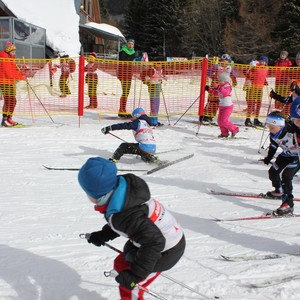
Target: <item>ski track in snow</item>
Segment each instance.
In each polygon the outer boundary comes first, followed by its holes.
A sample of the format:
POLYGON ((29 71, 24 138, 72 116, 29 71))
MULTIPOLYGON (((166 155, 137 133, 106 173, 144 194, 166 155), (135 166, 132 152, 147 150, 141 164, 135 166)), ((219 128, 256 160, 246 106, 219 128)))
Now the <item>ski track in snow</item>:
MULTIPOLYGON (((96 247, 79 238, 79 234, 100 230, 105 223, 103 217, 93 210, 93 206, 88 200, 77 182, 77 172, 59 171, 47 171, 42 165, 61 167, 79 167, 91 156, 109 157, 121 142, 112 136, 102 134, 100 129, 117 121, 84 117, 78 129, 78 118, 53 116, 55 122, 66 124, 59 127, 51 123, 50 119, 39 117, 33 125, 27 128, 11 129, 0 128, 2 145, 0 152, 2 173, 1 188, 0 234, 1 238, 0 253, 0 300, 20 299, 25 300, 75 300, 118 299, 118 289, 115 280, 104 276, 102 272, 112 270, 115 252, 106 247, 96 247)), ((248 286, 277 276, 288 276, 298 272, 300 265, 300 257, 288 256, 273 260, 231 262, 219 260, 221 254, 229 256, 256 255, 275 253, 294 253, 299 251, 299 218, 278 219, 221 223, 212 221, 210 215, 224 219, 260 215, 279 206, 280 200, 231 198, 207 193, 207 188, 226 191, 265 192, 272 189, 268 176, 268 166, 250 163, 262 157, 257 152, 262 130, 241 128, 239 135, 248 139, 225 140, 196 138, 197 127, 183 119, 194 119, 186 116, 175 126, 165 126, 154 130, 159 151, 183 147, 179 151, 159 154, 161 159, 174 159, 194 152, 194 157, 149 175, 144 172, 136 173, 146 180, 154 197, 161 201, 178 219, 186 231, 187 246, 184 256, 174 268, 165 273, 209 297, 218 296, 222 299, 300 299, 300 289, 299 278, 268 287, 256 289, 248 286)), ((200 296, 160 276, 149 288, 169 299, 199 299, 200 296)), ((148 165, 137 158, 127 155, 122 158, 118 167, 147 169, 148 165)), ((201 126, 198 137, 218 136, 219 132, 217 127, 201 126)), ((109 243, 120 250, 126 240, 119 238, 109 243)), ((118 131, 117 135, 129 141, 133 140, 130 132, 118 131)), ((300 197, 299 180, 294 178, 294 195, 300 197)), ((31 125, 31 118, 16 117, 17 121, 31 125)), ((299 203, 295 203, 295 213, 300 213, 299 203)), ((155 299, 147 294, 144 299, 155 299)), ((163 123, 167 124, 167 119, 160 119, 163 123)), ((177 121, 174 116, 170 123, 177 121)))

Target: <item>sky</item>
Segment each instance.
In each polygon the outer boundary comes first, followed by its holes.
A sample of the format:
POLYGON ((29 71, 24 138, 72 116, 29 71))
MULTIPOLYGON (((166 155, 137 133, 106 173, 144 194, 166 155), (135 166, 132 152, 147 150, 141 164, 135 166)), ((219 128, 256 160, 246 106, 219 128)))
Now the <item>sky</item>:
MULTIPOLYGON (((118 122, 117 118, 90 111, 78 123, 78 118, 53 116, 54 123, 47 117, 28 118, 16 116, 16 121, 26 124, 26 128, 0 128, 2 146, 0 150, 1 166, 0 257, 0 300, 105 300, 118 299, 118 288, 114 279, 105 277, 103 272, 111 270, 117 253, 106 247, 96 247, 79 238, 79 234, 100 230, 105 223, 104 217, 95 212, 78 183, 76 171, 48 171, 42 166, 80 168, 89 157, 101 156, 108 159, 120 143, 118 138, 100 133, 102 127, 118 122)), ((158 152, 181 149, 158 155, 163 160, 171 160, 193 153, 193 158, 149 175, 144 171, 133 171, 148 183, 153 197, 160 201, 178 220, 184 229, 187 242, 185 254, 175 267, 165 273, 202 294, 204 299, 217 296, 221 299, 257 300, 300 299, 300 284, 298 279, 259 289, 250 287, 254 283, 299 274, 300 260, 298 256, 286 256, 280 259, 231 262, 222 260, 219 255, 257 255, 273 253, 295 253, 300 251, 299 218, 276 219, 255 221, 215 222, 214 218, 225 218, 259 216, 280 206, 280 200, 251 199, 211 195, 207 189, 258 193, 272 190, 268 175, 268 167, 257 161, 265 155, 263 149, 258 153, 261 144, 267 149, 267 133, 253 128, 240 127, 240 132, 234 140, 217 139, 218 127, 202 126, 197 137, 196 118, 185 116, 174 126, 180 116, 172 116, 168 126, 168 118, 159 119, 166 125, 154 130, 158 152)), ((163 277, 159 277, 149 288, 170 300, 185 300, 202 299, 199 295, 163 277)), ((126 155, 118 163, 118 169, 148 169, 153 168, 134 156, 126 155)), ((62 1, 53 1, 46 9, 51 22, 60 11, 62 1)), ((53 38, 53 43, 59 45, 62 37, 55 38, 55 32, 44 16, 44 26, 53 38)), ((113 133, 127 141, 134 141, 131 132, 121 131, 113 133)), ((127 240, 121 237, 109 243, 120 250, 127 240)), ((294 178, 294 195, 300 197, 299 178, 294 178)), ((69 38, 68 47, 76 49, 77 41, 69 38)), ((295 213, 300 213, 299 204, 295 203, 295 213)), ((30 0, 31 4, 39 5, 40 1, 30 0)), ((235 123, 242 124, 244 120, 234 119, 235 123)), ((65 26, 60 32, 69 32, 65 26)), ((155 299, 148 294, 145 299, 155 299)), ((8 0, 13 4, 17 0, 8 0)))

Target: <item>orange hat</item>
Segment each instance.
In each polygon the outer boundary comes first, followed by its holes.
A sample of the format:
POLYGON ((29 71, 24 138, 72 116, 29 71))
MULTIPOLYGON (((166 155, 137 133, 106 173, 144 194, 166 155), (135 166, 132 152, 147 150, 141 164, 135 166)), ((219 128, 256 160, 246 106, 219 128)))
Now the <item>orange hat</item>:
POLYGON ((16 50, 16 46, 14 45, 9 41, 7 41, 6 44, 5 52, 8 53, 14 50, 16 50))

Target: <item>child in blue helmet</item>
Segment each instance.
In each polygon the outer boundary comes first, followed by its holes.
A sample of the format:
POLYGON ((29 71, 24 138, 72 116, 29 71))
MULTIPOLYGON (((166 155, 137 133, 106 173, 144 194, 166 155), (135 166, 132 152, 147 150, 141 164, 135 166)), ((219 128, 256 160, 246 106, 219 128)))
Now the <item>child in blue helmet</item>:
POLYGON ((299 159, 300 126, 300 109, 298 117, 296 115, 294 106, 292 104, 291 109, 291 114, 292 118, 296 118, 296 121, 285 121, 285 115, 280 111, 274 111, 267 116, 266 120, 266 124, 270 132, 270 144, 268 154, 264 159, 264 164, 269 164, 274 156, 279 146, 282 150, 269 170, 269 177, 275 190, 267 193, 268 198, 282 199, 282 203, 279 208, 273 211, 273 215, 279 215, 277 216, 292 214, 294 209, 293 194, 293 188, 292 181, 294 176, 300 168, 299 159))
POLYGON ((120 130, 132 130, 135 139, 137 143, 129 143, 125 142, 121 144, 116 150, 113 155, 111 159, 116 162, 125 154, 132 154, 141 156, 142 160, 146 162, 155 162, 157 159, 155 155, 156 151, 156 142, 154 138, 153 131, 151 127, 153 125, 150 117, 146 115, 143 108, 136 108, 132 113, 133 121, 121 123, 114 124, 103 128, 101 130, 103 134, 107 134, 111 131, 120 130))
POLYGON ((185 238, 184 233, 180 225, 169 211, 165 209, 161 203, 152 197, 147 183, 139 177, 133 174, 117 175, 117 169, 114 163, 100 157, 89 158, 81 168, 78 175, 79 184, 87 195, 91 202, 95 204, 95 210, 103 214, 107 223, 99 231, 93 232, 87 237, 88 242, 100 247, 109 241, 121 236, 128 239, 121 253, 114 259, 114 269, 119 274, 115 279, 119 284, 120 300, 136 299, 143 300, 144 291, 139 289, 139 285, 145 288, 158 277, 161 272, 171 269, 181 258, 185 249, 185 238))

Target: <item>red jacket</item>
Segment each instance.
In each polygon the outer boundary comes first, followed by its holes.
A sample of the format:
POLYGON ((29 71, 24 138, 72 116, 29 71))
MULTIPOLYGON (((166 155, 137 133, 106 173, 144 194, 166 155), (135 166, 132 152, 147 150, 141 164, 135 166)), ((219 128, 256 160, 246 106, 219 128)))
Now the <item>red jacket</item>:
POLYGON ((285 60, 284 60, 279 59, 281 58, 277 59, 274 66, 279 68, 275 68, 276 84, 276 85, 281 84, 286 84, 290 82, 288 70, 286 70, 287 68, 292 66, 292 62, 287 58, 285 60))
POLYGON ((0 52, 0 84, 14 84, 16 80, 20 80, 24 79, 24 77, 22 73, 17 69, 17 66, 15 62, 15 59, 10 57, 8 53, 7 54, 4 50, 0 52))

